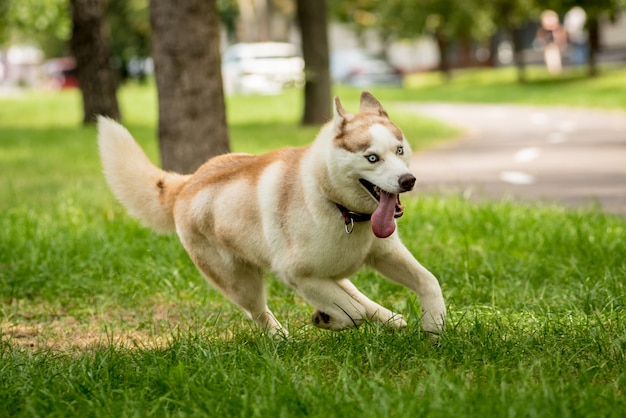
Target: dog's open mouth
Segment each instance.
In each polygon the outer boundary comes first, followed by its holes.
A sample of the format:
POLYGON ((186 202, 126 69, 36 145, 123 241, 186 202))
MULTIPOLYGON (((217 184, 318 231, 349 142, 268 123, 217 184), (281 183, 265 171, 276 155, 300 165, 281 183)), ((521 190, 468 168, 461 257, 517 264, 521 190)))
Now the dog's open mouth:
POLYGON ((372 225, 372 229, 375 235, 380 238, 386 238, 394 232, 396 227, 394 219, 403 216, 403 207, 400 201, 399 195, 387 192, 376 185, 364 179, 358 179, 363 186, 379 203, 371 218, 372 225))

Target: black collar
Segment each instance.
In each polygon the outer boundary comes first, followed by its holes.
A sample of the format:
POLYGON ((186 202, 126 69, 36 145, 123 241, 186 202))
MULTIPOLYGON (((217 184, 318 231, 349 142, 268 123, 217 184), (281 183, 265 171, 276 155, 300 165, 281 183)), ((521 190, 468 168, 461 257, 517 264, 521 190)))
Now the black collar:
POLYGON ((341 205, 336 202, 336 205, 340 211, 344 218, 346 225, 352 222, 365 222, 371 220, 371 214, 365 214, 352 211, 341 205))
POLYGON ((356 222, 366 222, 371 220, 371 214, 364 214, 352 211, 337 203, 336 204, 337 208, 339 209, 344 219, 346 231, 347 233, 351 233, 353 228, 353 224, 356 222))

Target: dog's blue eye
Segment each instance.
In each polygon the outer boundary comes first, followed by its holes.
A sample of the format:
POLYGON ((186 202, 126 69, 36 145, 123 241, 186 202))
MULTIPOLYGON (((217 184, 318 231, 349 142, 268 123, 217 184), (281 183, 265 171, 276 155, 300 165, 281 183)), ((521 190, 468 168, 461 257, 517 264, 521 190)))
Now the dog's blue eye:
POLYGON ((399 146, 397 149, 397 154, 402 155, 404 154, 404 151, 402 146, 399 146))
POLYGON ((375 154, 371 154, 367 156, 366 157, 367 159, 370 163, 374 163, 379 161, 379 157, 375 154))

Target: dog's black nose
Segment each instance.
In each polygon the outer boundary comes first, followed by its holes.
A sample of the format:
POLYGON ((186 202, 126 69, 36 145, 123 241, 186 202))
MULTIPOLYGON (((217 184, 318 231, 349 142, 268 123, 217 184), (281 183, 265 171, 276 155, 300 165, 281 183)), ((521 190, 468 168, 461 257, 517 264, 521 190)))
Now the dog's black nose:
POLYGON ((400 186, 403 191, 410 191, 413 187, 416 181, 416 179, 412 174, 408 173, 399 177, 398 181, 400 186))

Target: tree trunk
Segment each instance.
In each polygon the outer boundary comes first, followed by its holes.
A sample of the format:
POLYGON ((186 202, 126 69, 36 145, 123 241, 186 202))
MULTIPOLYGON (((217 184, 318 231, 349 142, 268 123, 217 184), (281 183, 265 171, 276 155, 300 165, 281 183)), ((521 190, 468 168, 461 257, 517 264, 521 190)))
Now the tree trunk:
POLYGON ((597 54, 600 48, 600 32, 599 23, 597 18, 590 18, 587 23, 588 27, 589 38, 588 61, 588 77, 594 77, 598 75, 597 60, 597 54))
POLYGON ((331 116, 331 85, 329 69, 329 54, 327 28, 326 0, 297 0, 297 17, 301 32, 303 56, 305 63, 304 109, 302 120, 302 125, 315 125, 327 122, 331 116))
POLYGON ((73 27, 70 45, 73 54, 76 60, 78 80, 82 95, 83 107, 83 124, 94 123, 98 115, 103 115, 120 120, 120 113, 116 95, 117 84, 115 72, 111 65, 111 57, 110 36, 104 20, 106 0, 70 0, 73 27))
POLYGON ((152 55, 154 60, 159 109, 159 143, 163 169, 184 173, 192 173, 210 157, 229 152, 229 142, 220 65, 219 24, 215 0, 187 0, 181 3, 174 0, 151 0, 150 7, 152 30, 152 55))
POLYGON ((439 70, 445 82, 451 81, 451 74, 449 61, 448 54, 448 43, 445 35, 441 31, 436 31, 435 36, 437 45, 440 56, 439 66, 439 70))
POLYGON ((525 65, 523 53, 523 45, 522 38, 523 32, 520 28, 514 27, 510 27, 509 32, 513 48, 513 56, 515 65, 517 69, 518 81, 520 83, 526 83, 526 78, 525 65))

